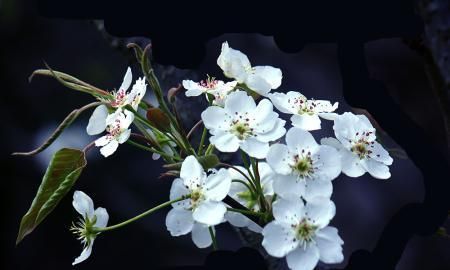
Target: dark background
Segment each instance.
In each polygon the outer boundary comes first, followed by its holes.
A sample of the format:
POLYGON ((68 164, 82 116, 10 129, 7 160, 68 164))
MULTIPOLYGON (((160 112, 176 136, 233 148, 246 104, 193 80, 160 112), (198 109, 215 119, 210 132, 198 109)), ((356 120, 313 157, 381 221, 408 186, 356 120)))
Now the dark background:
MULTIPOLYGON (((127 66, 132 65, 135 78, 140 75, 132 54, 124 46, 129 40, 144 44, 150 40, 142 37, 112 37, 104 30, 101 21, 41 17, 34 6, 27 1, 2 0, 0 7, 1 37, 0 65, 2 132, 2 197, 3 213, 1 234, 4 247, 1 269, 70 269, 72 260, 81 253, 81 247, 68 229, 77 216, 71 205, 71 192, 43 223, 18 246, 14 245, 20 219, 30 205, 52 153, 62 147, 83 147, 94 139, 85 133, 89 113, 85 114, 46 151, 34 157, 11 157, 10 152, 28 150, 40 144, 70 111, 92 101, 91 97, 66 89, 51 78, 36 77, 31 84, 26 80, 32 71, 43 67, 43 59, 53 68, 72 75, 104 89, 111 90, 119 86, 127 66)), ((390 148, 400 149, 403 139, 408 145, 417 138, 417 130, 426 135, 418 140, 417 148, 404 149, 415 156, 419 153, 431 160, 446 158, 447 145, 443 119, 436 94, 432 91, 421 53, 411 47, 411 42, 421 37, 422 29, 415 23, 408 24, 413 4, 403 13, 391 14, 375 30, 368 26, 354 33, 360 40, 343 41, 348 34, 320 30, 330 21, 300 29, 292 38, 292 43, 275 42, 271 35, 245 33, 220 35, 208 32, 201 39, 195 20, 190 24, 184 21, 185 32, 175 45, 164 39, 163 31, 172 38, 180 33, 173 29, 156 31, 159 17, 149 20, 149 25, 125 20, 131 16, 116 17, 109 21, 110 31, 123 35, 123 29, 133 28, 132 36, 143 36, 150 34, 139 30, 150 28, 157 37, 153 39, 156 60, 183 67, 200 63, 191 69, 181 69, 166 65, 156 67, 164 88, 168 89, 187 78, 197 80, 209 75, 223 77, 216 63, 222 41, 228 41, 230 46, 246 53, 254 65, 271 65, 283 70, 283 84, 277 91, 299 91, 309 97, 339 101, 339 113, 351 110, 347 89, 356 85, 364 89, 367 100, 375 100, 379 108, 390 105, 390 101, 380 102, 369 91, 373 85, 347 83, 342 78, 365 76, 363 71, 346 69, 344 44, 365 43, 365 64, 370 78, 379 81, 389 97, 405 114, 407 120, 396 123, 399 130, 405 122, 413 124, 412 134, 404 133, 399 141, 386 135, 379 138, 390 148), (178 55, 179 63, 163 50, 193 46, 210 35, 216 37, 206 42, 204 53, 178 55), (171 44, 159 49, 157 44, 171 44)), ((430 182, 424 181, 418 161, 394 156, 394 163, 391 167, 392 178, 385 181, 365 176, 357 179, 341 176, 335 180, 333 198, 337 207, 337 214, 331 225, 338 227, 344 242, 345 262, 336 267, 345 268, 353 252, 360 250, 375 251, 373 257, 359 251, 353 260, 385 259, 380 247, 391 247, 395 254, 404 249, 400 242, 407 243, 395 269, 450 269, 450 239, 433 235, 429 228, 415 236, 416 223, 428 223, 423 213, 389 232, 379 241, 386 227, 406 204, 424 202, 430 182), (406 231, 413 235, 409 241, 395 239, 406 231)), ((167 199, 172 179, 157 179, 161 172, 161 162, 152 160, 150 155, 124 144, 113 156, 105 159, 96 151, 90 151, 87 167, 74 187, 92 196, 95 204, 109 209, 110 225, 127 219, 167 199)), ((122 229, 102 235, 96 241, 91 258, 75 267, 81 269, 108 268, 113 269, 150 269, 188 265, 201 265, 212 249, 196 249, 189 236, 172 238, 164 226, 166 209, 122 229)), ((218 226, 218 240, 221 249, 235 251, 242 246, 239 236, 228 224, 218 226)), ((200 117, 198 106, 204 105, 203 101, 181 98, 178 103, 189 127, 200 117)), ((448 168, 436 163, 436 174, 444 173, 440 179, 433 176, 434 181, 448 182, 448 168)), ((442 224, 443 218, 433 212, 429 216, 429 224, 442 224)), ((325 125, 316 137, 333 134, 331 126, 325 125)), ((433 197, 446 205, 445 194, 437 192, 433 197)), ((387 108, 385 118, 397 118, 387 108)), ((402 132, 390 129, 395 138, 402 132)))

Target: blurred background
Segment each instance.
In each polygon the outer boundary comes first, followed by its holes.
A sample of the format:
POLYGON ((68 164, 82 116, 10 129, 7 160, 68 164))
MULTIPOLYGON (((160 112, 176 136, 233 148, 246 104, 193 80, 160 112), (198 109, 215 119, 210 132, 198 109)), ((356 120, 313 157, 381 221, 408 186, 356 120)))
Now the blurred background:
MULTIPOLYGON (((53 79, 45 77, 35 77, 30 84, 27 77, 36 69, 44 67, 44 60, 54 69, 70 74, 103 89, 112 90, 119 87, 127 66, 132 66, 134 78, 141 75, 131 52, 124 46, 129 40, 144 44, 150 40, 138 37, 123 40, 109 36, 102 28, 101 21, 50 19, 39 16, 34 8, 24 1, 4 0, 0 3, 1 25, 0 74, 2 127, 1 136, 2 201, 3 213, 1 227, 3 254, 1 269, 72 269, 71 262, 79 255, 82 247, 69 231, 70 224, 78 217, 71 204, 71 192, 40 226, 19 245, 14 246, 20 220, 30 205, 49 160, 56 150, 63 147, 81 148, 96 138, 86 135, 85 129, 90 113, 84 113, 49 149, 34 157, 9 156, 13 151, 28 151, 39 145, 72 110, 93 101, 91 97, 65 88, 53 79)), ((224 78, 216 63, 222 41, 228 41, 230 46, 246 53, 254 65, 270 65, 283 70, 283 82, 280 91, 299 91, 308 97, 339 102, 339 112, 352 110, 343 99, 341 77, 337 57, 337 45, 333 43, 307 44, 299 53, 287 54, 278 49, 272 37, 254 34, 226 34, 208 42, 205 59, 197 70, 183 70, 170 66, 157 66, 157 72, 166 90, 189 78, 195 81, 206 78, 206 74, 224 78)), ((336 267, 344 267, 351 253, 359 249, 373 249, 383 228, 392 216, 405 204, 422 201, 424 194, 421 173, 407 157, 394 156, 394 163, 391 167, 392 176, 391 180, 377 180, 368 176, 352 179, 343 175, 334 181, 334 199, 338 211, 331 225, 338 227, 344 242, 345 261, 336 267)), ((125 144, 111 157, 104 159, 96 149, 88 154, 88 165, 74 187, 93 197, 95 205, 107 208, 110 215, 110 225, 122 221, 168 199, 171 178, 159 179, 162 162, 152 160, 151 155, 125 144)), ((91 259, 75 267, 79 269, 95 269, 106 267, 113 269, 150 269, 201 264, 212 249, 196 249, 189 236, 172 238, 165 228, 166 209, 122 229, 102 235, 96 241, 91 259)), ((402 40, 393 38, 376 40, 366 44, 366 58, 371 76, 385 83, 390 94, 416 123, 425 129, 435 145, 446 145, 444 129, 436 98, 431 90, 424 69, 423 59, 402 40)), ((408 244, 397 266, 397 270, 450 269, 450 240, 439 236, 423 237, 415 236, 408 244)), ((206 105, 202 97, 194 101, 181 97, 178 101, 187 127, 199 120, 202 106, 206 105)), ((239 236, 229 225, 224 224, 217 227, 220 250, 236 250, 243 245, 239 236)), ((395 142, 386 135, 380 138, 388 148, 401 151, 395 142)), ((322 131, 313 134, 318 137, 332 135, 332 126, 326 122, 322 131)), ((148 94, 147 99, 152 103, 152 95, 148 94)))

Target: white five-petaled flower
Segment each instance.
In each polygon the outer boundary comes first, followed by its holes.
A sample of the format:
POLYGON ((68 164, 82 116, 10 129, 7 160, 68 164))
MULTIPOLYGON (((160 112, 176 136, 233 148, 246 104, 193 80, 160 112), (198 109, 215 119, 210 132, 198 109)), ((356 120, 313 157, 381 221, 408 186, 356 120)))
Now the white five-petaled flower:
POLYGON ((216 80, 213 78, 208 77, 206 81, 195 82, 191 80, 183 80, 182 84, 186 90, 185 95, 189 97, 194 96, 198 96, 202 94, 209 94, 214 97, 213 104, 219 106, 224 106, 225 101, 227 96, 237 85, 237 81, 228 82, 226 83, 220 80, 216 80))
POLYGON ((114 113, 107 116, 106 120, 107 128, 106 126, 107 135, 101 137, 95 141, 95 146, 101 147, 100 151, 103 156, 107 157, 114 153, 118 147, 118 145, 123 143, 127 141, 132 131, 129 128, 134 119, 134 114, 127 110, 122 111, 117 109, 114 113))
MULTIPOLYGON (((258 212, 260 209, 260 204, 259 199, 254 192, 247 187, 251 187, 251 183, 248 182, 248 179, 235 169, 229 168, 228 170, 233 181, 230 188, 229 195, 239 203, 252 211, 258 212)), ((275 175, 274 171, 270 167, 267 163, 261 161, 258 165, 259 176, 263 194, 266 199, 271 199, 274 193, 272 185, 273 179, 275 175)), ((225 216, 225 219, 230 222, 233 226, 240 227, 247 227, 251 230, 257 232, 261 232, 261 227, 245 216, 239 213, 228 211, 225 216)), ((248 177, 249 177, 247 170, 245 168, 238 166, 234 166, 238 169, 248 177)), ((252 166, 249 170, 253 171, 252 166)))
POLYGON ((207 108, 201 115, 204 124, 211 134, 210 141, 220 152, 235 152, 240 148, 249 155, 256 158, 265 158, 269 148, 269 142, 277 140, 284 135, 286 131, 284 127, 285 121, 279 118, 277 113, 273 111, 273 104, 267 99, 262 99, 256 107, 255 100, 243 91, 235 91, 230 94, 226 100, 224 108, 213 106, 207 108))
MULTIPOLYGON (((125 105, 131 105, 134 110, 137 110, 138 106, 146 92, 146 84, 144 78, 138 78, 132 88, 131 91, 127 92, 132 82, 132 74, 129 66, 123 80, 119 90, 112 92, 113 100, 104 100, 110 103, 108 104, 120 112, 125 105)), ((94 111, 89 120, 86 130, 89 135, 95 135, 99 134, 104 131, 107 125, 106 120, 109 114, 107 106, 102 104, 97 107, 94 111)))
POLYGON ((281 85, 282 73, 280 69, 269 66, 258 66, 252 67, 248 57, 240 51, 230 48, 227 42, 223 42, 221 52, 217 60, 217 63, 227 77, 235 79, 239 83, 243 83, 252 90, 263 96, 267 95, 272 89, 276 89, 281 85))
POLYGON ((327 198, 319 197, 313 198, 304 205, 302 200, 298 198, 290 200, 278 199, 273 205, 273 213, 275 220, 266 225, 262 232, 264 238, 262 244, 268 253, 273 256, 280 258, 286 256, 287 262, 290 269, 297 270, 313 270, 319 261, 331 264, 343 262, 343 255, 342 250, 343 240, 339 237, 337 229, 328 225, 330 220, 335 216, 335 207, 333 202, 327 198))
POLYGON ((169 212, 166 218, 166 226, 172 236, 178 236, 186 234, 193 231, 195 222, 210 226, 217 225, 223 221, 226 210, 226 206, 222 201, 228 193, 231 183, 231 179, 226 169, 221 169, 214 173, 207 175, 201 165, 194 156, 189 156, 183 161, 180 173, 180 178, 175 179, 170 190, 170 200, 180 199, 184 196, 189 196, 189 198, 172 204, 173 208, 169 212))
POLYGON ((83 244, 84 248, 80 256, 76 258, 72 264, 74 265, 79 263, 85 260, 90 256, 92 252, 92 248, 94 241, 96 237, 99 233, 95 228, 105 228, 108 222, 109 216, 105 208, 99 207, 94 210, 94 205, 92 199, 82 191, 75 191, 73 195, 73 200, 72 204, 76 211, 82 216, 78 222, 72 226, 71 230, 76 234, 83 244))
POLYGON ((275 144, 271 146, 266 159, 268 163, 277 174, 274 179, 273 185, 275 193, 285 198, 296 197, 301 196, 307 200, 311 197, 320 196, 330 197, 332 193, 332 185, 331 180, 335 179, 341 172, 341 165, 338 151, 330 146, 317 144, 310 132, 298 128, 292 127, 286 134, 286 145, 282 144, 275 144))
POLYGON ((337 139, 331 138, 323 138, 320 143, 332 146, 339 150, 342 162, 342 172, 351 177, 358 177, 364 174, 366 171, 375 178, 386 179, 391 176, 388 165, 392 164, 393 160, 383 146, 376 141, 376 131, 366 116, 362 115, 355 115, 349 112, 346 112, 335 119, 333 128, 337 139))
POLYGON ((319 116, 328 120, 332 120, 338 115, 334 112, 338 106, 337 102, 332 105, 330 101, 322 100, 309 100, 299 92, 291 91, 287 93, 277 93, 269 94, 268 96, 271 100, 276 108, 283 113, 292 114, 291 121, 293 126, 307 130, 316 130, 321 128, 321 121, 319 116))

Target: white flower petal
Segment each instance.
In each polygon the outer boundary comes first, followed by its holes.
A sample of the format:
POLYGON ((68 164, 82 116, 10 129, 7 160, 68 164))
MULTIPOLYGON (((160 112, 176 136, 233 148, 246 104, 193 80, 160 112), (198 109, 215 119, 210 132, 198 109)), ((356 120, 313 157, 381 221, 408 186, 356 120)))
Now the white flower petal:
POLYGON ((225 205, 221 202, 213 201, 209 201, 207 200, 202 202, 194 209, 193 213, 193 217, 195 221, 208 225, 216 225, 222 222, 226 209, 225 205))
POLYGON ((206 198, 211 200, 220 201, 224 199, 228 193, 230 189, 231 183, 231 178, 227 170, 223 168, 221 168, 217 173, 209 175, 205 182, 205 187, 206 189, 205 194, 206 198))
POLYGON ((129 138, 131 134, 131 129, 128 129, 126 130, 121 133, 117 139, 118 143, 121 144, 127 141, 129 138))
POLYGON ((279 87, 281 85, 282 77, 282 73, 280 69, 279 68, 275 68, 271 66, 256 66, 252 68, 252 72, 264 79, 270 86, 271 89, 275 89, 279 87))
POLYGON ((318 113, 319 117, 320 117, 327 120, 334 121, 339 115, 336 113, 318 113))
POLYGON ((330 101, 324 100, 314 100, 314 104, 317 105, 314 107, 314 111, 317 113, 329 113, 335 111, 338 107, 338 102, 336 102, 332 105, 330 101))
POLYGON ((261 182, 263 189, 264 196, 273 195, 274 191, 273 190, 273 182, 275 175, 275 173, 271 168, 268 163, 264 162, 260 162, 258 166, 261 182))
POLYGON ((99 138, 95 141, 95 144, 97 147, 104 146, 109 143, 112 139, 112 137, 108 135, 104 135, 106 136, 103 136, 99 138))
POLYGON ((96 220, 95 227, 103 228, 106 227, 109 219, 109 216, 106 209, 101 207, 98 207, 94 212, 95 217, 96 215, 96 220))
POLYGON ((315 130, 321 129, 321 121, 317 114, 310 115, 306 113, 302 113, 304 114, 294 114, 290 119, 294 127, 301 128, 301 129, 310 131, 315 130))
POLYGON ((73 195, 73 200, 72 204, 76 211, 84 217, 86 217, 86 216, 90 219, 93 217, 94 213, 94 205, 92 200, 88 195, 81 191, 75 191, 73 195))
POLYGON ((319 250, 320 256, 321 261, 328 264, 332 264, 341 263, 344 259, 342 248, 343 241, 338 234, 338 229, 329 226, 317 231, 315 239, 314 239, 319 250))
POLYGON ((293 270, 313 270, 317 264, 319 260, 319 253, 318 249, 315 245, 311 244, 306 247, 306 249, 300 248, 298 248, 292 252, 288 254, 286 258, 289 268, 293 270))
POLYGON ((370 146, 369 150, 372 151, 369 155, 370 157, 376 161, 384 163, 386 165, 390 165, 393 163, 393 159, 390 156, 388 152, 388 151, 385 150, 381 144, 375 141, 370 145, 370 146))
POLYGON ((132 82, 132 73, 130 67, 128 67, 125 75, 124 76, 123 81, 119 89, 127 90, 130 86, 132 82))
POLYGON ((166 226, 168 230, 172 236, 179 236, 184 235, 192 231, 194 223, 192 216, 192 212, 187 210, 172 208, 168 213, 166 217, 166 226))
POLYGON ((229 77, 234 78, 240 83, 244 81, 247 75, 246 70, 247 69, 251 68, 251 64, 246 55, 239 51, 234 49, 230 48, 227 42, 223 42, 221 52, 217 60, 217 63, 224 72, 225 76, 229 77))
POLYGON ((358 177, 362 175, 366 172, 366 169, 360 164, 360 160, 358 156, 355 154, 345 149, 340 151, 341 157, 342 172, 348 176, 353 177, 358 177))
POLYGON ((180 177, 183 181, 184 185, 189 187, 190 190, 196 189, 199 186, 203 185, 204 181, 206 178, 206 174, 202 166, 197 160, 193 155, 186 157, 182 164, 180 172, 180 177))
POLYGON ((300 178, 296 175, 288 174, 290 175, 283 175, 279 174, 274 177, 273 186, 274 192, 283 198, 289 199, 290 198, 298 198, 305 194, 305 180, 300 178))
POLYGON ((239 148, 239 139, 233 134, 227 132, 221 131, 217 131, 214 135, 209 138, 211 144, 213 144, 219 151, 224 152, 236 152, 239 148))
POLYGON ((262 159, 266 157, 269 150, 269 143, 265 142, 262 142, 258 140, 254 137, 250 137, 245 140, 245 141, 241 142, 240 148, 250 156, 255 158, 262 159))
POLYGON ((297 150, 297 154, 299 150, 305 150, 305 153, 309 152, 314 153, 318 150, 318 145, 313 137, 310 132, 303 130, 302 129, 293 127, 293 128, 289 129, 286 135, 286 143, 289 149, 292 150, 297 150))
POLYGON ((106 119, 108 115, 108 110, 106 106, 102 104, 102 105, 97 106, 95 110, 93 112, 89 120, 88 126, 86 128, 87 133, 90 135, 95 135, 99 134, 105 130, 106 126, 106 119))
POLYGON ((288 200, 283 198, 277 199, 273 205, 273 214, 276 221, 284 223, 291 225, 297 225, 303 217, 305 213, 304 205, 301 199, 299 197, 293 198, 288 200))
POLYGON ((107 157, 114 153, 117 149, 119 145, 118 141, 114 140, 112 140, 100 149, 101 154, 105 157, 107 157))
POLYGON ((246 216, 240 213, 235 212, 231 211, 227 211, 225 215, 225 219, 231 224, 236 227, 245 227, 249 225, 250 221, 246 216))
POLYGON ((204 89, 197 83, 191 80, 183 80, 182 83, 183 87, 187 90, 185 93, 185 95, 189 97, 194 96, 198 96, 204 93, 204 89))
POLYGON ((274 112, 273 111, 273 106, 271 102, 267 99, 262 99, 258 104, 251 114, 253 117, 254 130, 258 133, 263 133, 268 132, 274 128, 274 125, 278 118, 278 114, 274 112))
POLYGON ((335 138, 331 137, 325 137, 320 140, 320 143, 323 145, 327 145, 332 147, 338 150, 342 150, 345 149, 341 143, 340 142, 340 141, 335 138))
POLYGON ((258 140, 264 142, 269 142, 274 141, 280 138, 286 133, 285 124, 286 123, 284 120, 277 118, 277 119, 274 125, 272 125, 272 129, 269 131, 265 133, 259 133, 258 136, 258 140))
POLYGON ((375 178, 380 179, 387 179, 391 177, 391 175, 389 171, 389 167, 382 163, 377 161, 370 158, 366 158, 360 162, 361 166, 366 169, 369 174, 375 178))
POLYGON ((305 190, 303 196, 307 201, 317 196, 326 197, 330 198, 332 194, 333 188, 333 186, 331 180, 312 179, 314 180, 307 180, 307 182, 305 186, 305 190))
POLYGON ((270 84, 264 78, 259 75, 255 74, 248 74, 247 78, 245 79, 245 83, 247 87, 259 94, 263 96, 266 96, 270 91, 272 89, 270 84))
POLYGON ((306 204, 305 209, 305 213, 310 219, 311 217, 311 222, 320 228, 323 228, 327 226, 332 218, 335 216, 336 210, 335 205, 329 198, 325 197, 315 197, 309 199, 306 204))
MULTIPOLYGON (((189 189, 185 186, 182 179, 178 178, 173 181, 170 191, 170 200, 174 200, 182 197, 183 196, 190 194, 190 193, 189 189)), ((186 199, 175 203, 171 205, 175 208, 182 209, 188 209, 191 207, 191 203, 190 199, 186 199)))
POLYGON ((79 257, 78 257, 73 261, 72 265, 75 265, 80 263, 84 261, 89 258, 92 252, 92 248, 94 240, 93 238, 91 241, 91 244, 86 246, 83 250, 79 257))
MULTIPOLYGON (((251 111, 255 110, 256 106, 255 102, 252 97, 248 95, 245 91, 235 91, 230 94, 227 99, 225 103, 225 109, 229 114, 233 115, 237 112, 238 113, 252 112, 251 111)), ((215 119, 217 120, 215 121, 219 120, 221 119, 215 119)))
POLYGON ((274 171, 280 174, 284 174, 285 175, 291 173, 292 171, 291 167, 290 167, 288 162, 290 158, 288 148, 286 145, 282 144, 274 144, 272 145, 271 145, 266 157, 267 162, 274 171))
POLYGON ((320 158, 314 166, 320 166, 320 170, 317 173, 316 179, 317 178, 328 180, 332 180, 336 178, 341 172, 342 167, 341 166, 341 158, 339 152, 334 148, 330 146, 325 145, 321 145, 316 156, 320 158))
POLYGON ((264 227, 262 231, 263 239, 262 244, 266 251, 272 256, 279 258, 286 256, 290 252, 296 248, 297 248, 299 242, 296 239, 295 231, 288 224, 280 223, 276 221, 272 221, 264 227))
POLYGON ((228 130, 230 126, 231 120, 231 119, 226 116, 226 112, 223 108, 216 106, 211 106, 201 113, 201 117, 204 124, 207 129, 226 130, 228 130))
POLYGON ((212 240, 211 235, 210 235, 208 226, 200 223, 195 222, 193 227, 191 236, 194 243, 198 248, 206 248, 212 245, 212 240))

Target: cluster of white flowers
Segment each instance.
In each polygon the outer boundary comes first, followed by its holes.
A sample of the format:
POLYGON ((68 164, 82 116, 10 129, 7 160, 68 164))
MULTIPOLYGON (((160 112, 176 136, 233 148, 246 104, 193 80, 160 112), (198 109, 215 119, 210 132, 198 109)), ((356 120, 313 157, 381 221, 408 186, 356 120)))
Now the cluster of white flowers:
MULTIPOLYGON (((216 149, 220 152, 227 153, 241 152, 243 166, 227 164, 226 168, 210 169, 202 165, 201 158, 212 152, 194 151, 183 158, 179 156, 179 176, 173 181, 168 204, 173 207, 166 216, 166 226, 172 236, 191 234, 193 242, 201 249, 215 244, 215 226, 227 221, 237 227, 245 227, 263 236, 262 245, 270 255, 279 258, 285 257, 290 268, 296 270, 313 270, 319 261, 330 264, 343 262, 343 242, 336 228, 328 225, 336 213, 336 206, 331 200, 333 189, 332 181, 342 173, 356 178, 367 172, 375 178, 386 179, 390 177, 389 166, 393 161, 389 154, 376 140, 376 131, 366 116, 346 112, 342 114, 337 113, 338 104, 325 100, 308 99, 299 92, 273 93, 281 84, 282 74, 280 69, 269 66, 252 66, 246 55, 232 48, 225 42, 217 62, 226 77, 233 79, 228 83, 209 77, 206 81, 196 82, 189 80, 183 81, 186 97, 205 95, 210 104, 200 115, 205 128, 204 134, 209 131, 209 149, 216 149), (333 122, 334 137, 321 138, 319 145, 311 132, 321 128, 321 118, 333 122), (291 115, 289 129, 274 107, 280 112, 291 115), (224 200, 227 196, 242 207, 236 208, 224 200), (254 96, 263 96, 259 101, 254 96)), ((106 158, 130 137, 130 125, 147 88, 143 79, 137 80, 131 91, 127 92, 131 82, 131 72, 129 68, 121 87, 113 94, 108 107, 104 105, 97 107, 89 121, 87 132, 92 135, 101 133, 106 129, 108 134, 96 140, 95 144, 102 147, 100 151, 106 158), (130 104, 134 112, 124 109, 130 104)), ((109 217, 104 209, 93 210, 92 200, 81 192, 75 192, 74 197, 74 206, 83 217, 80 226, 74 228, 86 246, 82 254, 74 263, 78 263, 89 256, 95 236, 106 226, 109 217)), ((176 141, 164 140, 161 153, 154 153, 154 160, 161 154, 172 156, 176 141)), ((149 134, 156 139, 155 134, 149 129, 149 134)), ((224 162, 215 166, 224 167, 224 162)))
MULTIPOLYGON (((337 229, 328 225, 335 214, 335 204, 330 200, 333 189, 332 181, 342 172, 351 177, 362 176, 367 170, 374 178, 386 179, 390 177, 388 165, 392 165, 392 159, 384 148, 376 141, 375 130, 365 115, 355 115, 349 112, 342 114, 335 113, 339 105, 326 100, 308 99, 299 92, 271 93, 271 90, 280 87, 282 75, 280 70, 269 66, 259 67, 252 67, 246 55, 239 51, 233 49, 225 42, 217 62, 226 76, 235 80, 227 83, 216 80, 198 83, 186 80, 182 83, 187 90, 186 96, 196 96, 204 93, 213 95, 216 99, 201 115, 204 124, 211 134, 209 141, 221 152, 236 152, 239 148, 250 157, 261 161, 258 166, 259 180, 253 184, 251 175, 256 168, 236 166, 223 176, 223 188, 229 187, 228 195, 252 212, 262 212, 262 202, 251 185, 260 184, 263 200, 269 205, 274 219, 261 229, 257 224, 240 213, 212 208, 204 213, 214 215, 215 224, 203 222, 197 218, 196 222, 211 226, 226 220, 237 227, 247 227, 253 231, 262 233, 264 239, 262 244, 269 254, 277 258, 286 257, 290 269, 314 269, 319 260, 331 264, 343 262, 342 246, 344 241, 339 237, 337 229), (321 128, 321 119, 334 121, 335 138, 323 138, 319 145, 310 132, 321 128), (286 131, 285 123, 273 109, 274 105, 281 113, 291 114, 291 128, 286 131), (256 104, 254 98, 246 92, 250 90, 265 97, 256 104), (285 144, 277 141, 285 135, 285 144)), ((189 226, 181 233, 171 235, 185 234, 192 229, 192 217, 186 214, 186 220, 176 219, 178 226, 189 226)), ((172 224, 168 224, 169 231, 173 232, 172 224)), ((173 223, 171 214, 167 218, 173 223)), ((202 217, 207 221, 213 217, 202 217)), ((182 181, 177 179, 173 186, 182 181)))
POLYGON ((144 78, 139 78, 132 87, 131 91, 127 92, 132 82, 132 74, 129 66, 119 90, 112 92, 112 100, 106 100, 110 108, 115 110, 110 113, 108 107, 105 105, 101 105, 96 108, 90 118, 86 130, 89 135, 96 135, 101 133, 106 130, 108 134, 95 141, 96 146, 101 147, 100 152, 104 157, 108 157, 116 151, 119 145, 127 141, 131 133, 130 126, 134 119, 134 113, 124 108, 125 106, 130 105, 136 111, 146 91, 146 84, 144 78))

